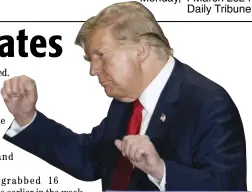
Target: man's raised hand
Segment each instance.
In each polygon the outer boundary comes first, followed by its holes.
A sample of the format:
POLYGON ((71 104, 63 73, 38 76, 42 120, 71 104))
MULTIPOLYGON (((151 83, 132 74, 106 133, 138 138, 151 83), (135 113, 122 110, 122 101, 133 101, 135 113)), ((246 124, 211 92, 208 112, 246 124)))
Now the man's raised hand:
POLYGON ((36 107, 35 107, 37 100, 37 92, 36 85, 34 80, 28 77, 23 75, 24 76, 17 76, 12 78, 5 81, 1 91, 2 96, 9 111, 14 117, 17 122, 20 126, 23 126, 29 123, 33 118, 36 111, 36 107))

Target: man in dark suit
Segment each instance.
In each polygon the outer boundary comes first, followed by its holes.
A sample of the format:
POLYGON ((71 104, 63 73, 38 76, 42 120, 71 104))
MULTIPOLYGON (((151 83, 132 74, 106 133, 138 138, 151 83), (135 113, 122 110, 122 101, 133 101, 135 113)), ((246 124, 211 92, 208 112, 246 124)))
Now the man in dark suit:
POLYGON ((5 81, 1 93, 9 110, 13 115, 15 119, 10 128, 4 136, 6 140, 43 159, 52 165, 83 181, 91 181, 102 179, 102 190, 246 190, 246 147, 242 122, 238 110, 227 92, 220 86, 208 79, 174 57, 169 43, 151 12, 138 2, 127 2, 114 4, 103 10, 96 16, 89 19, 82 27, 76 39, 76 43, 82 47, 86 54, 85 59, 90 62, 90 74, 97 76, 107 95, 114 98, 111 104, 106 118, 88 134, 76 134, 69 129, 49 118, 36 109, 37 93, 35 82, 27 76, 18 76, 5 81))

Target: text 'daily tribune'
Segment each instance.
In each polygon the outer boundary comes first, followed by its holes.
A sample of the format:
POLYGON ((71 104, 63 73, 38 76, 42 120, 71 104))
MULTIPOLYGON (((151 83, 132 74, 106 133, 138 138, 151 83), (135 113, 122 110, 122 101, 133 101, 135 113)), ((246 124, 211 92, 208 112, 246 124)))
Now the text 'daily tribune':
POLYGON ((181 11, 185 11, 186 13, 203 15, 208 15, 221 14, 219 15, 226 14, 235 14, 233 13, 240 14, 248 14, 252 13, 252 1, 250 0, 140 0, 140 2, 145 3, 164 3, 176 5, 181 5, 181 11))

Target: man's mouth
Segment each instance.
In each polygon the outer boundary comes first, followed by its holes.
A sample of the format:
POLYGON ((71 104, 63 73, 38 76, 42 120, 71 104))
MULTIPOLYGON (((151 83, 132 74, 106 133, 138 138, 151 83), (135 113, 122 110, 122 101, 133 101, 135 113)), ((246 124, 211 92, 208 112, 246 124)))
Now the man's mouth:
POLYGON ((105 86, 108 82, 109 81, 102 81, 104 82, 100 82, 101 86, 105 86))

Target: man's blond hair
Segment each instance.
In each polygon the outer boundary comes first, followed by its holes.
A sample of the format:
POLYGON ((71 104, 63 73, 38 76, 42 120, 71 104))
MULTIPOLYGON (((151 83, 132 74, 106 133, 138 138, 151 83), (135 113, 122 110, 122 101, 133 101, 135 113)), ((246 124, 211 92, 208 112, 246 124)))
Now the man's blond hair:
POLYGON ((154 16, 149 9, 148 9, 142 4, 138 2, 134 1, 130 1, 126 2, 116 3, 107 7, 100 12, 97 15, 90 18, 83 24, 76 38, 75 43, 76 45, 83 46, 86 53, 85 46, 86 42, 90 34, 96 30, 106 27, 110 27, 112 33, 116 40, 118 40, 122 42, 127 41, 138 43, 143 39, 147 41, 150 46, 154 46, 159 54, 168 56, 173 55, 173 50, 170 45, 161 28, 157 22, 154 16))

